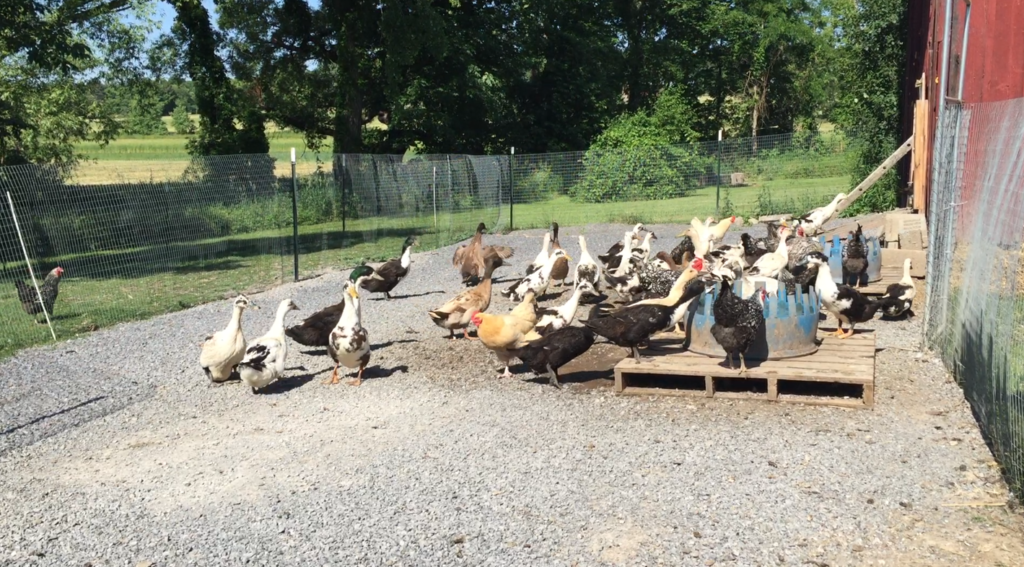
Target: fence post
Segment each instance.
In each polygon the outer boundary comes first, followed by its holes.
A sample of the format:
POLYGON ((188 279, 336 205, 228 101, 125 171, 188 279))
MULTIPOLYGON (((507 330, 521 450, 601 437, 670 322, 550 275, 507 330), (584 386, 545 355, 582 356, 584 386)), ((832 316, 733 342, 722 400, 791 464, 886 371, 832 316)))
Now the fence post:
POLYGON ((432 190, 433 208, 434 230, 437 231, 437 210, 436 187, 436 165, 432 169, 432 185, 431 183, 432 190))
POLYGON ((13 222, 16 230, 30 276, 34 286, 40 306, 42 310, 52 337, 54 341, 58 341, 51 321, 50 316, 46 307, 29 257, 15 209, 11 192, 7 190, 6 195, 9 204, 13 222))
POLYGON ((510 192, 509 205, 510 209, 509 214, 510 215, 509 222, 509 230, 513 231, 513 223, 514 215, 513 217, 514 205, 514 168, 515 148, 511 146, 510 163, 510 192))
POLYGON ((347 212, 346 185, 345 178, 347 173, 346 154, 342 154, 341 159, 341 164, 342 168, 341 175, 341 190, 342 212, 342 231, 343 243, 346 232, 347 212))
POLYGON ((296 163, 296 155, 294 146, 291 150, 291 174, 292 186, 293 240, 293 260, 294 280, 298 282, 299 276, 299 259, 298 236, 297 201, 297 186, 296 163))
POLYGON ((716 185, 716 202, 715 217, 718 218, 720 213, 720 196, 721 174, 722 141, 723 135, 723 130, 719 129, 718 133, 717 152, 717 162, 716 185))

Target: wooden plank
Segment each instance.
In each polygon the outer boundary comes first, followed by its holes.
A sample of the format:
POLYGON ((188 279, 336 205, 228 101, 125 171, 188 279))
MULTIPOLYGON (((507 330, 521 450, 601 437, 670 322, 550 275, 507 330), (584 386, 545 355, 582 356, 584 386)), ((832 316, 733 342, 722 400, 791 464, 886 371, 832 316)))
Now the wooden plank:
POLYGON ((915 104, 914 134, 915 140, 915 157, 912 170, 913 194, 913 204, 915 209, 922 214, 927 214, 927 187, 930 155, 929 151, 930 121, 929 102, 926 97, 926 74, 922 73, 919 89, 919 98, 915 104))
POLYGON ((913 143, 913 135, 902 144, 866 178, 856 187, 851 191, 843 201, 839 203, 833 216, 834 217, 838 215, 852 204, 864 193, 869 189, 903 157, 912 149, 913 143))
POLYGON ((871 382, 873 378, 866 369, 855 375, 849 371, 829 369, 797 368, 781 368, 767 369, 761 366, 748 368, 745 375, 740 375, 737 369, 731 370, 712 359, 711 363, 702 363, 696 364, 689 360, 687 365, 650 363, 633 364, 622 369, 624 383, 628 384, 627 375, 651 374, 669 376, 701 376, 759 379, 776 378, 786 380, 859 384, 871 382))
POLYGON ((706 393, 702 390, 669 389, 628 386, 618 393, 626 395, 639 395, 662 396, 697 397, 704 397, 706 393))
POLYGON ((906 230, 899 233, 899 239, 900 249, 911 250, 924 250, 924 243, 921 229, 915 230, 906 230))
POLYGON ((808 405, 819 405, 853 409, 870 409, 874 404, 867 404, 862 400, 854 398, 817 398, 806 396, 783 395, 779 398, 778 402, 791 403, 796 403, 808 405))
POLYGON ((864 408, 873 406, 875 335, 869 330, 845 341, 832 337, 824 337, 821 350, 806 356, 774 361, 751 362, 746 373, 740 375, 737 370, 724 367, 722 357, 713 358, 686 351, 645 358, 639 365, 630 359, 621 360, 615 367, 616 390, 623 394, 642 395, 662 395, 740 399, 756 399, 780 402, 808 403, 844 407, 864 408), (862 396, 858 399, 843 397, 815 396, 779 393, 780 380, 794 383, 847 384, 861 387, 862 396), (641 375, 658 375, 669 379, 673 376, 704 379, 704 387, 699 389, 648 388, 630 385, 630 378, 641 375), (753 382, 752 387, 764 391, 720 390, 716 382, 721 380, 753 382))
POLYGON ((897 283, 902 277, 903 264, 905 259, 911 258, 911 276, 915 278, 923 278, 926 274, 927 252, 922 250, 900 250, 883 249, 881 255, 883 267, 882 268, 883 281, 885 281, 887 274, 894 278, 887 283, 897 283), (890 271, 885 271, 888 267, 890 271))
POLYGON ((863 232, 868 236, 879 236, 884 234, 886 224, 885 213, 877 213, 856 221, 851 221, 830 230, 821 233, 817 236, 823 236, 827 241, 831 241, 834 236, 838 236, 842 239, 846 239, 849 233, 855 230, 858 223, 860 224, 863 232))

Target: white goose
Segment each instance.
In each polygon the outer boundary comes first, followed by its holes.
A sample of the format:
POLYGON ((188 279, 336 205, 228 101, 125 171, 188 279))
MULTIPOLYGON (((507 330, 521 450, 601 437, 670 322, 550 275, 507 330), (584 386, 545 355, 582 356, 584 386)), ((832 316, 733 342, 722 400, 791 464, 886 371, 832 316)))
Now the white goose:
POLYGON ((794 225, 803 228, 807 236, 817 236, 823 226, 835 213, 839 203, 847 197, 847 193, 838 193, 828 205, 814 209, 806 214, 798 220, 794 221, 794 225))
POLYGON ((749 270, 748 274, 752 276, 761 276, 769 278, 777 278, 779 273, 788 263, 788 250, 786 239, 793 231, 788 227, 783 227, 780 231, 780 237, 778 246, 775 252, 768 253, 760 257, 749 270))
POLYGON ((209 379, 214 382, 223 382, 229 379, 234 369, 245 356, 246 344, 241 327, 242 312, 248 307, 259 309, 244 295, 240 295, 234 300, 232 316, 226 328, 211 335, 201 344, 201 351, 199 361, 204 372, 209 379))
POLYGON ((246 350, 243 360, 238 364, 239 376, 251 389, 255 393, 283 376, 288 348, 284 330, 284 318, 289 311, 299 309, 290 298, 281 301, 278 307, 274 322, 268 332, 263 336, 250 343, 246 350))
POLYGON ((890 284, 880 301, 883 303, 883 312, 886 317, 898 317, 910 311, 913 301, 916 296, 916 287, 910 272, 912 264, 910 257, 904 260, 904 271, 902 279, 898 283, 890 284))
POLYGON ((657 240, 656 234, 648 231, 640 245, 632 249, 632 254, 640 257, 641 261, 646 262, 649 258, 651 250, 651 244, 653 240, 657 240))

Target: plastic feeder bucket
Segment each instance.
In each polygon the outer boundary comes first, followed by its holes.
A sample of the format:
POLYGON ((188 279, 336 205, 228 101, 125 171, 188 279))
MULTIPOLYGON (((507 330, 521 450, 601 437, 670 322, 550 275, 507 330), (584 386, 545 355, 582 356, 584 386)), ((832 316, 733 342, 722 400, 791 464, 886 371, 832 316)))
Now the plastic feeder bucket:
MULTIPOLYGON (((770 295, 766 298, 764 308, 765 321, 759 329, 753 343, 745 354, 747 360, 776 360, 813 354, 818 348, 816 340, 820 308, 820 299, 813 288, 804 291, 798 284, 795 295, 770 295)), ((712 307, 721 287, 719 283, 711 293, 705 293, 692 303, 688 316, 687 334, 689 351, 713 357, 725 357, 726 353, 712 336, 711 329, 715 322, 712 307)), ((733 285, 734 292, 739 296, 742 282, 736 281, 733 285)), ((757 282, 758 291, 763 287, 763 283, 757 282)), ((786 289, 780 286, 780 293, 786 289)))
MULTIPOLYGON (((842 257, 843 243, 838 236, 833 236, 832 240, 828 241, 823 237, 818 237, 823 249, 823 253, 829 258, 829 269, 836 284, 858 285, 857 281, 843 282, 842 263, 842 257)), ((858 282, 860 283, 875 282, 881 280, 881 245, 877 236, 867 236, 863 238, 866 244, 868 265, 867 272, 867 282, 858 282)))

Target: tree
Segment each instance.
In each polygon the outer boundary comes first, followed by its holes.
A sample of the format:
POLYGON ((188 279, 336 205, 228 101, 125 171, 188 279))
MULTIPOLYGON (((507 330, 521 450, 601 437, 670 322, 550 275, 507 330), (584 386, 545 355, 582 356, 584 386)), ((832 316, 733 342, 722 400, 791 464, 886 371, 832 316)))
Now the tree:
POLYGON ((219 40, 210 23, 208 12, 200 0, 170 0, 177 13, 174 32, 185 45, 186 67, 193 83, 197 108, 200 118, 198 135, 188 141, 189 152, 195 155, 260 154, 269 152, 269 143, 266 136, 264 116, 250 99, 229 81, 223 63, 216 53, 219 40), (241 128, 236 128, 236 122, 241 123, 241 128))
POLYGON ((190 135, 195 133, 195 126, 185 106, 180 104, 172 111, 171 120, 172 126, 176 134, 183 135, 190 135))
POLYGON ((0 3, 0 165, 34 162, 73 165, 79 157, 73 148, 77 142, 85 140, 107 142, 118 132, 119 126, 111 106, 105 99, 95 97, 99 85, 133 75, 137 71, 138 51, 143 43, 148 22, 145 12, 140 10, 141 0, 53 0, 44 3, 31 0, 8 0, 0 3), (126 12, 136 13, 135 23, 128 23, 119 16, 126 12))
MULTIPOLYGON (((842 11, 845 20, 842 67, 839 71, 845 94, 840 100, 836 114, 840 124, 856 132, 860 142, 852 173, 855 183, 864 178, 892 153, 903 142, 900 138, 901 108, 901 78, 904 73, 907 5, 900 0, 851 0, 836 3, 836 9, 842 11)), ((887 173, 848 210, 851 214, 890 209, 896 206, 899 190, 899 176, 894 170, 887 173)))

